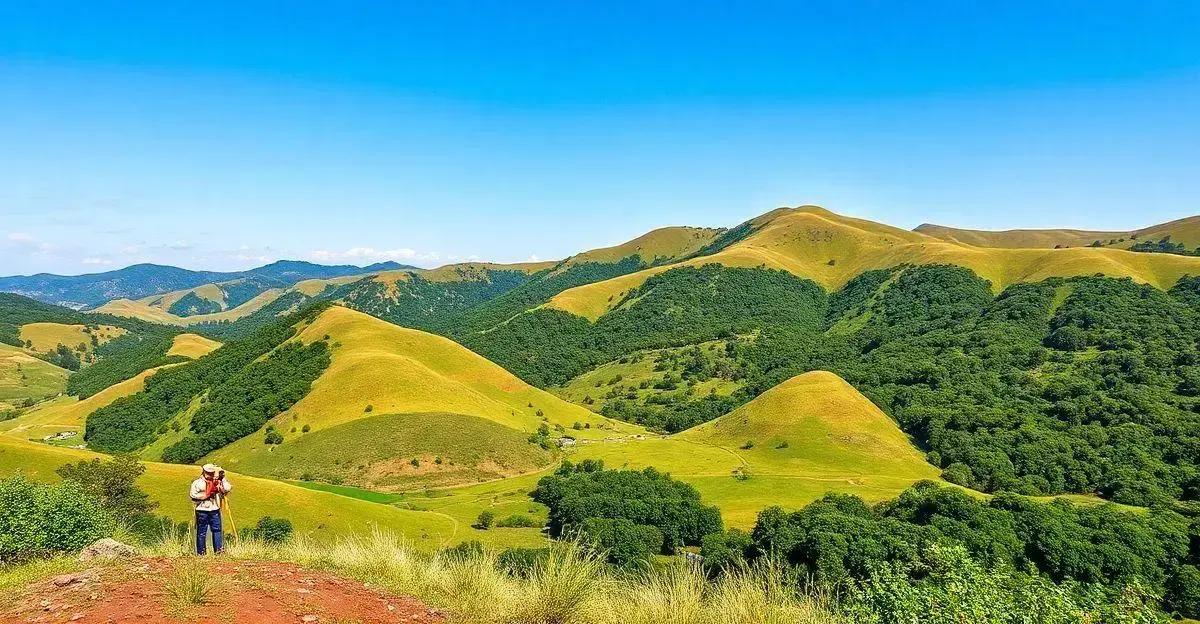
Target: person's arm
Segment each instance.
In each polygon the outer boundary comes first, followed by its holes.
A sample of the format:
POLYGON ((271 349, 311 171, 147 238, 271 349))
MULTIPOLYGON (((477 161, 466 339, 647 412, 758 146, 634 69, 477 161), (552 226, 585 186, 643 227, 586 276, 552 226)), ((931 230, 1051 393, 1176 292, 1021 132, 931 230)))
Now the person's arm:
POLYGON ((228 494, 231 490, 231 484, 228 479, 222 477, 221 484, 222 494, 228 494))
POLYGON ((192 482, 190 489, 190 498, 195 501, 202 501, 207 499, 206 492, 206 488, 202 480, 197 480, 192 482))

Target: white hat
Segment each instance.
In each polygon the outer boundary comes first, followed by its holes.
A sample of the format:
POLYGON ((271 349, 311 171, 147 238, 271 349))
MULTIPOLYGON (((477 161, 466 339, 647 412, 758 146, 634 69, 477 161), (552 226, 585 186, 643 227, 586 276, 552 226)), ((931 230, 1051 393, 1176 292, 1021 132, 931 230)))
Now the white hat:
POLYGON ((221 471, 220 467, 211 463, 209 463, 202 466, 202 472, 212 474, 216 474, 221 471))

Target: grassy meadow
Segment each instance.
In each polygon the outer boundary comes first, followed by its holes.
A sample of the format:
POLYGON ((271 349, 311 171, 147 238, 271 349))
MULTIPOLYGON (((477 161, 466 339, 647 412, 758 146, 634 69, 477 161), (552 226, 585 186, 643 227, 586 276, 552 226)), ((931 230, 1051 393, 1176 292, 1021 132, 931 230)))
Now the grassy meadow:
POLYGON ((57 395, 64 390, 69 371, 39 359, 18 348, 5 344, 0 344, 0 409, 8 405, 15 405, 29 398, 39 400, 57 395))
POLYGON ((48 322, 39 322, 22 325, 20 331, 20 340, 33 344, 30 350, 41 353, 52 351, 62 344, 75 351, 78 345, 84 345, 84 351, 90 352, 93 348, 92 339, 94 335, 99 345, 127 333, 126 329, 107 325, 86 326, 81 324, 68 324, 48 322))

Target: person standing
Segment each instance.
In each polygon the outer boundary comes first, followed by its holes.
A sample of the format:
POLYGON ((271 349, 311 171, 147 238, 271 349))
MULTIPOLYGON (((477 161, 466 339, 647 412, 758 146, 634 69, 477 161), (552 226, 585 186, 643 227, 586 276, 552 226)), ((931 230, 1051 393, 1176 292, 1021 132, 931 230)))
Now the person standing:
POLYGON ((190 489, 190 497, 195 507, 196 545, 196 554, 201 555, 206 554, 207 534, 211 529, 214 554, 220 554, 223 550, 223 536, 221 511, 223 497, 231 491, 231 484, 225 477, 225 471, 215 464, 205 464, 201 469, 201 476, 192 482, 190 489))

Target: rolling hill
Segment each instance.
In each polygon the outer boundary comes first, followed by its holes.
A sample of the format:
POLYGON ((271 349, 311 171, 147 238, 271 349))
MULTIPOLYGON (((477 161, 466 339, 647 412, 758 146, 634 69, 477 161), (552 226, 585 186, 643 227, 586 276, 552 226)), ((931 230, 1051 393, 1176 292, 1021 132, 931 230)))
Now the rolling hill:
POLYGON ((69 371, 31 355, 24 350, 0 342, 0 413, 5 412, 8 408, 23 404, 27 398, 36 401, 57 395, 65 389, 69 371))
POLYGON ((515 475, 548 465, 551 454, 528 438, 544 423, 583 438, 593 438, 638 428, 611 421, 529 385, 503 369, 446 338, 398 326, 340 306, 332 306, 301 330, 294 340, 304 344, 323 340, 331 347, 331 362, 305 397, 270 423, 283 434, 283 444, 267 445, 262 435, 250 435, 212 454, 211 459, 247 473, 297 479, 306 474, 352 484, 388 489, 424 484, 443 484, 515 475))
POLYGON ((1174 242, 1183 244, 1190 250, 1200 245, 1200 217, 1194 216, 1129 231, 1095 231, 1071 229, 1022 229, 999 231, 972 230, 932 224, 921 224, 914 231, 945 240, 979 247, 1024 248, 1085 247, 1100 241, 1103 246, 1125 249, 1141 241, 1156 241, 1168 236, 1174 242))
POLYGON ((997 292, 1010 284, 1049 278, 1101 274, 1113 277, 1128 277, 1166 290, 1184 275, 1200 273, 1200 258, 1161 254, 1138 253, 1112 248, 1022 249, 975 247, 865 220, 838 215, 819 207, 775 210, 729 231, 743 234, 714 253, 573 288, 554 296, 546 306, 594 320, 621 303, 622 297, 646 281, 649 277, 680 266, 700 266, 711 263, 734 267, 760 267, 778 269, 812 280, 829 290, 836 290, 862 272, 905 264, 951 264, 966 267, 988 280, 997 292))
POLYGON ((718 505, 729 524, 745 528, 751 526, 759 510, 772 504, 797 509, 830 491, 854 493, 870 501, 890 498, 920 479, 938 479, 939 470, 929 464, 890 417, 837 375, 822 370, 801 374, 774 387, 738 409, 715 420, 671 436, 579 445, 578 458, 603 459, 608 467, 642 468, 651 465, 695 486, 707 502, 718 505))
MULTIPOLYGON (((163 367, 155 367, 143 371, 130 378, 114 384, 101 391, 82 399, 72 396, 63 396, 39 405, 33 410, 14 420, 0 424, 0 432, 4 431, 16 433, 23 437, 40 438, 65 431, 83 432, 86 419, 90 414, 120 398, 134 394, 143 390, 146 380, 163 367)), ((201 357, 220 347, 219 343, 194 334, 180 334, 174 338, 173 344, 168 354, 191 358, 201 357)), ((71 445, 83 444, 82 437, 69 441, 71 445)))

